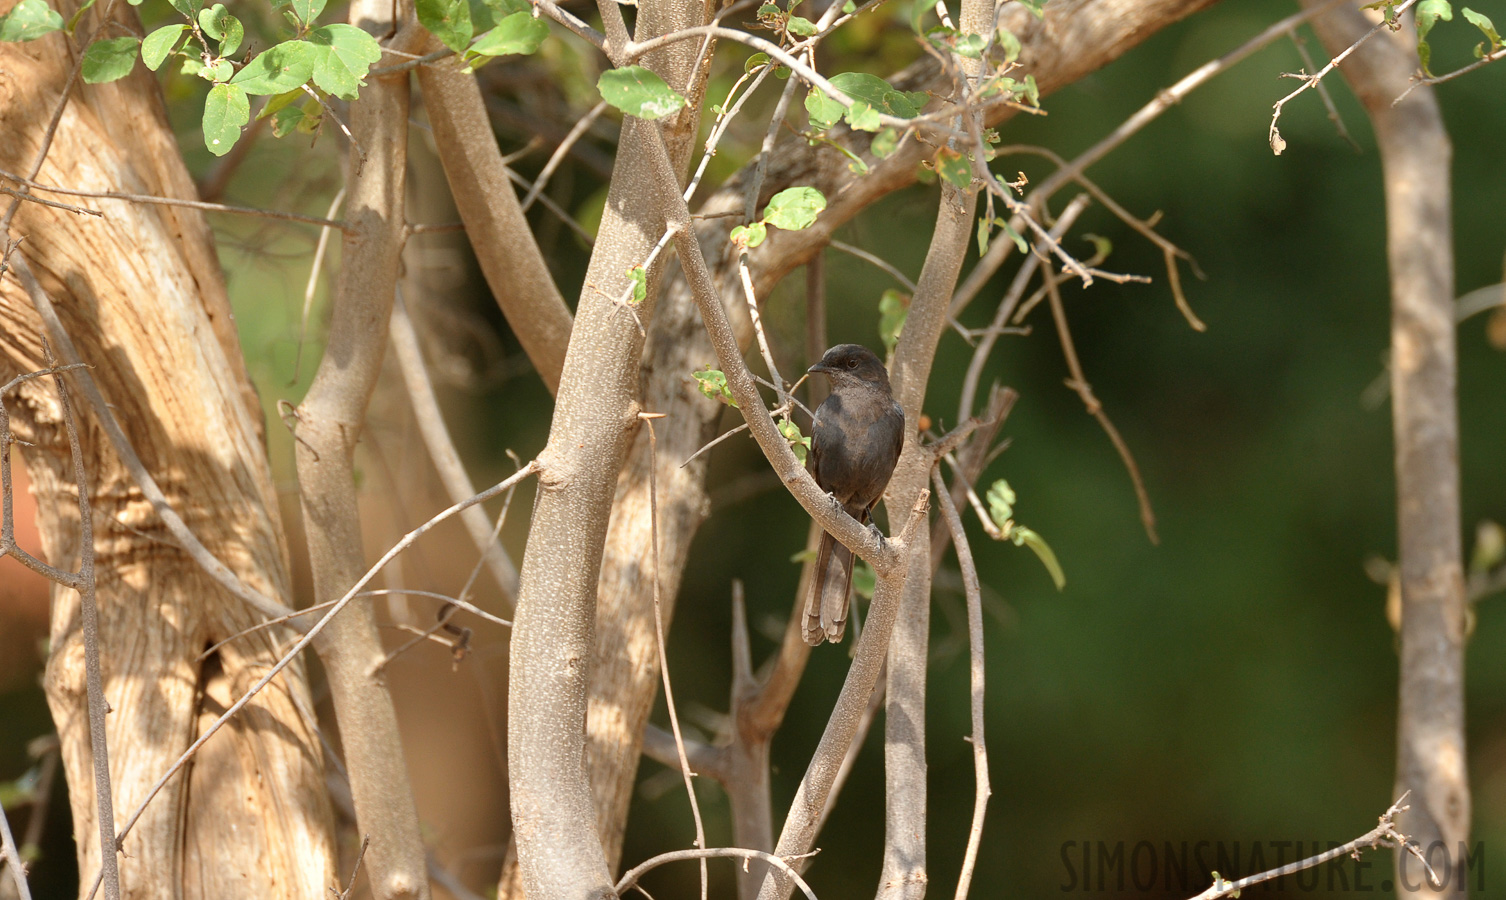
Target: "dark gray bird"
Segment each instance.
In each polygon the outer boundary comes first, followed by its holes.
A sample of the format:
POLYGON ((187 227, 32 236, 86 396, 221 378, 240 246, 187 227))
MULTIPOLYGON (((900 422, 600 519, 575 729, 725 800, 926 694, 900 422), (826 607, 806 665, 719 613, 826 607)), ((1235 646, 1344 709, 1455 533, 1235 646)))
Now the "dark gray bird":
MULTIPOLYGON (((815 412, 807 466, 817 484, 835 498, 850 516, 864 523, 886 488, 901 452, 905 424, 903 410, 893 398, 886 368, 876 355, 861 345, 843 344, 831 347, 809 372, 828 374, 833 390, 815 412)), ((853 566, 852 552, 829 534, 822 535, 811 588, 805 607, 803 637, 812 647, 826 640, 839 643, 845 631, 853 566)))

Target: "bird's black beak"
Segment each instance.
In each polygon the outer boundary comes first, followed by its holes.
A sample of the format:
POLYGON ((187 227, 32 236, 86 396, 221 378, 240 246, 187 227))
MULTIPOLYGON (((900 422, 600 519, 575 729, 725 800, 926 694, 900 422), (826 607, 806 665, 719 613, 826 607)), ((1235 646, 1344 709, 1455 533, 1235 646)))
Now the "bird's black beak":
POLYGON ((835 370, 832 367, 828 366, 823 363, 818 362, 807 370, 807 374, 829 373, 835 370))

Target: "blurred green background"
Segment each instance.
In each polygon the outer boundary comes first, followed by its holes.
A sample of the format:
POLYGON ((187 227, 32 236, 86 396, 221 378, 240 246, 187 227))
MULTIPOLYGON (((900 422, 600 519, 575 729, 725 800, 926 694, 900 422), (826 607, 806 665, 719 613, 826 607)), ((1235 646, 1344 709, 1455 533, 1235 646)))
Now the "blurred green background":
MULTIPOLYGON (((1159 251, 1097 206, 1078 225, 1114 242, 1107 269, 1151 275, 1153 284, 1067 286, 1064 297, 1085 373, 1138 460, 1157 515, 1161 544, 1153 547, 1139 524, 1132 485, 1113 447, 1072 390, 1048 310, 1031 315, 1032 335, 1002 339, 986 373, 1022 393, 1001 434, 1013 442, 983 479, 1007 478, 1019 494, 1015 517, 1050 541, 1068 576, 1060 594, 1030 552, 969 532, 986 587, 988 742, 994 791, 972 896, 1190 896, 1205 887, 1205 871, 1167 878, 1164 847, 1207 841, 1241 857, 1226 877, 1277 865, 1278 842, 1344 842, 1367 830, 1390 800, 1395 754, 1396 654, 1382 587, 1366 576, 1366 560, 1396 554, 1389 406, 1367 391, 1383 373, 1389 313, 1379 161, 1366 119, 1338 76, 1327 82, 1358 151, 1337 136, 1316 95, 1302 97, 1282 115, 1286 154, 1274 158, 1265 140, 1272 107, 1303 63, 1290 41, 1280 41, 1203 87, 1088 173, 1136 216, 1164 213, 1157 230, 1195 256, 1208 280, 1182 273, 1189 299, 1209 331, 1195 333, 1173 306, 1159 251), (1129 862, 1098 884, 1097 846, 1155 847, 1154 885, 1135 885, 1129 862), (1093 880, 1082 883, 1083 844, 1093 847, 1093 880)), ((712 734, 729 692, 730 579, 746 582, 757 658, 771 653, 793 599, 806 518, 772 480, 751 441, 735 438, 716 449, 710 471, 714 513, 697 538, 668 647, 677 698, 693 732, 712 734)), ((423 307, 424 335, 443 386, 446 411, 478 484, 511 469, 503 447, 531 457, 547 436, 549 403, 455 236, 419 242, 408 265, 448 271, 445 306, 423 307)), ((1042 144, 1069 158, 1086 149, 1166 86, 1295 9, 1290 3, 1247 0, 1219 5, 1155 36, 1106 69, 1045 99, 1046 117, 1017 117, 1001 129, 1004 143, 1042 144)), ((299 399, 319 357, 323 290, 298 372, 294 365, 313 232, 225 218, 215 220, 247 354, 267 406, 278 477, 291 479, 287 433, 276 425, 274 402, 299 399)), ((1506 66, 1491 66, 1439 88, 1454 143, 1454 220, 1459 294, 1502 280, 1506 243, 1506 66)), ((964 619, 955 577, 942 576, 935 598, 929 720, 931 896, 950 895, 961 860, 973 797, 964 619)), ((1506 520, 1504 321, 1482 314, 1459 328, 1461 455, 1465 547, 1481 520, 1506 520)), ((1468 719, 1475 839, 1484 843, 1484 896, 1496 896, 1506 830, 1506 655, 1500 596, 1481 601, 1468 656, 1468 719)), ((539 61, 481 70, 505 153, 593 105, 591 56, 562 39, 549 42, 539 61)), ((878 881, 883 831, 881 718, 821 839, 809 880, 824 900, 870 896, 878 881)), ((323 214, 339 181, 336 141, 263 137, 230 183, 226 200, 323 214)), ((848 661, 842 650, 818 650, 774 746, 776 810, 786 806, 824 724, 848 661)), ((839 235, 918 275, 940 191, 921 184, 882 201, 839 235)), ((624 853, 627 862, 689 844, 694 832, 679 777, 645 760, 624 853)), ((857 259, 826 254, 830 339, 878 345, 877 302, 890 278, 857 259)), ((822 67, 891 72, 917 53, 898 6, 836 41, 822 67)), ((613 126, 604 122, 558 173, 548 194, 588 226, 599 212, 613 126)), ((26 770, 25 741, 51 729, 35 679, 17 677, 0 697, 0 780, 26 770)), ((768 299, 766 317, 784 371, 803 368, 804 277, 797 272, 768 299)), ((952 332, 943 337, 927 401, 931 418, 950 426, 971 349, 952 332)), ((40 897, 69 896, 75 875, 60 794, 34 881, 40 897)), ((579 288, 587 252, 551 215, 530 212, 567 298, 579 288)), ((193 80, 169 75, 167 94, 191 167, 203 178, 214 166, 193 129, 202 92, 193 80)), ((1270 896, 1389 895, 1390 857, 1377 854, 1350 892, 1289 882, 1270 896)), ((773 95, 755 101, 711 172, 721 178, 757 144, 773 95)), ((1466 64, 1478 35, 1460 20, 1434 31, 1436 72, 1466 64)), ((731 841, 724 796, 705 778, 698 790, 713 847, 731 841)), ((694 866, 655 871, 644 883, 656 898, 694 895, 694 866)), ((373 442, 412 442, 403 417, 378 395, 373 442)), ((1011 262, 965 313, 966 325, 985 326, 1012 272, 1011 262)), ((1039 182, 1050 170, 1033 156, 996 160, 994 170, 1039 182)), ((530 494, 519 494, 505 537, 520 557, 530 494)), ((708 103, 720 97, 742 65, 731 53, 720 62, 708 103)), ((443 197, 424 196, 413 221, 447 221, 443 197)), ((559 136, 516 163, 532 179, 559 136)), ((421 129, 414 143, 415 179, 433 171, 421 129)), ((712 866, 715 896, 732 892, 731 866, 712 866)), ((1506 22, 1506 4, 1486 0, 1479 9, 1506 22)))

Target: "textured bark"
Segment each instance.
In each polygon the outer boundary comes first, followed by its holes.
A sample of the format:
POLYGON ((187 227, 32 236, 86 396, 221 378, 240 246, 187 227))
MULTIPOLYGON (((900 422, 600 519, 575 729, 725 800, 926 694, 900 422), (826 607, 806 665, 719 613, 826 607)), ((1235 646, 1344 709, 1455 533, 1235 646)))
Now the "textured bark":
MULTIPOLYGON (((602 568, 596 656, 591 678, 588 730, 590 776, 610 860, 615 862, 638 763, 642 734, 659 684, 652 645, 652 582, 640 576, 649 569, 646 439, 639 438, 620 479, 602 568)), ((697 392, 689 372, 717 360, 684 278, 670 280, 657 306, 644 355, 644 409, 670 414, 658 424, 660 533, 665 598, 674 597, 694 534, 707 515, 704 457, 681 470, 677 465, 715 435, 722 408, 697 392)), ((750 254, 756 292, 762 298, 789 272, 819 252, 834 231, 879 198, 912 183, 921 153, 913 141, 887 161, 864 156, 873 171, 859 179, 847 167, 848 158, 833 150, 814 151, 802 140, 789 140, 775 147, 759 200, 760 209, 773 193, 796 184, 816 186, 831 202, 813 227, 799 233, 770 229, 768 241, 750 254)), ((1035 74, 1043 92, 1053 91, 1107 64, 1161 28, 1212 4, 1213 0, 1076 0, 1048 5, 1043 23, 1015 5, 1005 8, 1003 22, 1022 39, 1025 70, 1035 74)), ((740 346, 746 347, 753 336, 727 237, 738 218, 704 218, 696 230, 740 346)), ((701 213, 739 212, 754 163, 750 163, 702 204, 701 213)), ((927 60, 900 78, 907 90, 936 85, 941 73, 927 60)), ((838 137, 862 154, 871 136, 858 133, 838 137)), ((1008 117, 1009 110, 990 110, 993 123, 1008 117)))
MULTIPOLYGON (((1381 155, 1387 214, 1387 254, 1391 278, 1391 369, 1402 608, 1396 797, 1408 791, 1410 809, 1397 817, 1398 828, 1426 849, 1440 846, 1447 860, 1433 852, 1432 865, 1450 880, 1440 890, 1431 885, 1415 857, 1397 853, 1398 894, 1410 897, 1464 897, 1468 882, 1460 853, 1468 838, 1471 811, 1464 729, 1464 657, 1466 606, 1462 561, 1456 384, 1457 369, 1450 180, 1451 144, 1432 88, 1421 86, 1395 107, 1391 103, 1407 89, 1417 63, 1414 35, 1409 27, 1396 36, 1384 30, 1351 55, 1341 69, 1372 120, 1381 155)), ((1362 13, 1346 8, 1313 21, 1329 53, 1337 54, 1359 39, 1371 26, 1362 13)))
MULTIPOLYGON (((25 239, 21 249, 148 469, 205 545, 247 584, 287 603, 289 590, 286 548, 260 430, 261 412, 244 369, 210 230, 198 211, 85 199, 104 219, 24 204, 10 234, 25 239)), ((248 635, 199 664, 203 648, 261 620, 173 546, 89 413, 78 411, 96 530, 100 627, 115 808, 124 816, 197 735, 201 726, 277 660, 277 630, 248 635)), ((296 662, 274 688, 258 695, 243 717, 206 745, 187 774, 170 782, 126 840, 120 863, 123 897, 307 898, 335 883, 332 833, 317 734, 299 711, 311 709, 303 668, 296 662)), ((112 85, 76 86, 40 179, 48 184, 194 198, 153 77, 141 71, 112 85)), ((46 692, 60 734, 85 891, 100 861, 87 722, 78 594, 55 588, 46 692)), ((77 51, 61 33, 30 43, 0 45, 0 169, 29 171, 77 51)), ((32 475, 47 558, 74 565, 79 551, 76 498, 56 394, 39 379, 8 399, 32 475)), ((42 367, 42 325, 20 285, 9 274, 0 284, 0 378, 42 367)), ((120 4, 121 20, 140 30, 133 13, 120 4)), ((79 33, 98 26, 90 13, 79 33)))
MULTIPOLYGON (((354 455, 386 349, 403 229, 409 87, 406 73, 373 79, 350 108, 350 129, 367 156, 360 162, 352 150, 347 181, 346 222, 328 343, 309 391, 296 413, 296 456, 303 521, 317 602, 339 600, 366 571, 355 485, 354 455)), ((374 896, 381 900, 429 897, 425 852, 391 695, 383 674, 376 667, 385 658, 372 604, 357 602, 333 619, 314 645, 327 673, 360 833, 372 841, 364 861, 374 896)), ((412 13, 386 0, 356 0, 349 12, 351 23, 379 37, 388 34, 412 13)))

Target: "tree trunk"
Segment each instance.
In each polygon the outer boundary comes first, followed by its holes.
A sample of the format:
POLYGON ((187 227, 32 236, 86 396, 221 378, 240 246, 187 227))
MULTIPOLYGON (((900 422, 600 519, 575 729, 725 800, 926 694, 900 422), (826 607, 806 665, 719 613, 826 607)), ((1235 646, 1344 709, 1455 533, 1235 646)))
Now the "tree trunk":
MULTIPOLYGON (((210 230, 197 210, 82 199, 103 218, 25 203, 8 236, 25 238, 21 250, 146 466, 202 542, 248 585, 286 602, 289 592, 287 552, 260 429, 261 414, 243 364, 210 230)), ((211 719, 276 661, 283 632, 268 629, 243 637, 200 662, 200 652, 263 618, 228 593, 176 548, 108 444, 92 412, 78 411, 97 533, 99 614, 113 792, 121 824, 147 790, 211 719)), ((123 897, 308 898, 335 883, 331 819, 304 668, 296 663, 161 793, 126 840, 120 866, 123 897)), ((154 78, 141 70, 120 82, 76 87, 38 180, 83 189, 195 197, 154 78)), ((77 593, 55 587, 46 692, 60 734, 85 893, 100 865, 77 593)), ((60 32, 31 43, 0 45, 0 168, 29 174, 79 49, 60 32)), ((7 400, 35 483, 44 548, 55 565, 76 565, 79 547, 76 499, 56 395, 48 382, 36 379, 7 400)), ((0 282, 0 378, 43 367, 44 326, 13 274, 0 282)), ((121 19, 139 32, 135 14, 122 5, 121 19)), ((80 35, 97 27, 97 13, 85 17, 80 35)))

